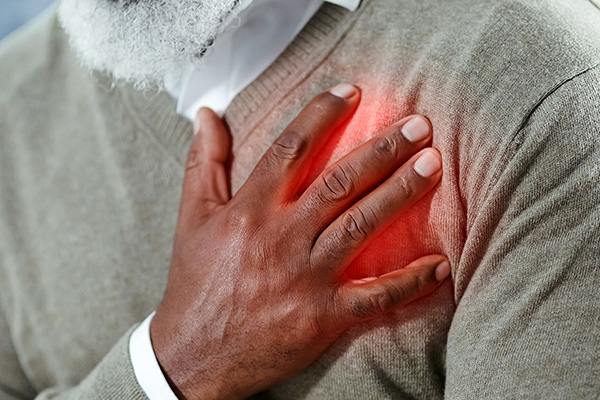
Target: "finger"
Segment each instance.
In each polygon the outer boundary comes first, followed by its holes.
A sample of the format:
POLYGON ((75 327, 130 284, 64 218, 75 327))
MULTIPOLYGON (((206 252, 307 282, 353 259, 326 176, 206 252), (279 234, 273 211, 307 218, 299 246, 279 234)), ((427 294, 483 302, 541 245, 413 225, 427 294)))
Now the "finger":
POLYGON ((381 276, 377 278, 360 281, 348 281, 340 287, 337 305, 336 309, 341 320, 351 324, 375 317, 407 304, 427 295, 437 288, 450 274, 450 265, 446 257, 442 255, 431 255, 420 258, 404 268, 381 276))
POLYGON ((198 113, 194 125, 195 136, 189 152, 184 179, 182 197, 180 209, 180 220, 182 224, 197 224, 202 217, 208 214, 218 206, 226 204, 230 198, 230 191, 228 182, 227 165, 230 153, 231 139, 227 128, 218 116, 211 110, 207 108, 201 108, 198 113))
POLYGON ((442 168, 441 156, 437 150, 428 148, 414 156, 381 185, 345 212, 323 231, 316 241, 311 252, 312 265, 322 268, 324 272, 340 276, 345 268, 368 243, 375 236, 390 225, 396 216, 430 191, 440 179, 442 174, 442 168))
POLYGON ((424 116, 410 116, 390 126, 381 134, 365 143, 333 165, 329 167, 310 185, 297 202, 293 214, 304 221, 311 221, 307 225, 316 233, 320 232, 336 218, 351 204, 358 198, 388 177, 401 165, 417 152, 424 147, 431 138, 432 130, 431 124, 424 116))
POLYGON ((274 193, 285 198, 294 195, 305 178, 313 158, 326 141, 329 135, 345 121, 356 109, 360 101, 360 91, 354 86, 347 84, 340 84, 332 89, 317 96, 309 103, 275 141, 259 162, 246 183, 242 189, 253 196, 268 196, 272 198, 274 193))

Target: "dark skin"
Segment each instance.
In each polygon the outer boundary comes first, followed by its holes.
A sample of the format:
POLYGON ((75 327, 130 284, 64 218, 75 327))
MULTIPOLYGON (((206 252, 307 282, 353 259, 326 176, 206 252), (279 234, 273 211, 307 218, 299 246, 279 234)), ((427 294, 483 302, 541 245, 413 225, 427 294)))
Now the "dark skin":
POLYGON ((311 161, 331 133, 352 115, 360 103, 360 91, 347 85, 317 96, 284 131, 263 157, 243 187, 231 199, 226 165, 230 154, 230 135, 220 119, 209 109, 200 110, 195 126, 196 135, 189 154, 167 290, 151 325, 151 339, 161 367, 175 393, 182 399, 240 399, 262 391, 294 376, 310 365, 351 325, 383 315, 433 291, 450 273, 447 259, 442 255, 428 255, 386 275, 353 281, 343 274, 346 267, 370 241, 393 221, 394 217, 432 189, 441 179, 441 156, 437 150, 426 147, 431 137, 431 126, 427 121, 425 137, 413 142, 401 133, 415 117, 408 117, 394 124, 327 169, 303 191, 299 192, 311 161))

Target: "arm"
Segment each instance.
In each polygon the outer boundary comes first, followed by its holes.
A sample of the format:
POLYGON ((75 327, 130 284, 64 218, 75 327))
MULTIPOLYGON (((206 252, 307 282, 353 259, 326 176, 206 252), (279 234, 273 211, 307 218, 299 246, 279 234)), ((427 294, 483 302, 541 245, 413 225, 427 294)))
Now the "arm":
POLYGON ((456 273, 458 306, 448 340, 446 397, 450 399, 483 398, 595 398, 600 389, 600 221, 600 72, 598 67, 576 77, 548 96, 532 114, 513 140, 501 167, 494 169, 496 177, 471 224, 468 235, 472 238, 488 238, 468 241, 464 254, 468 254, 456 273))

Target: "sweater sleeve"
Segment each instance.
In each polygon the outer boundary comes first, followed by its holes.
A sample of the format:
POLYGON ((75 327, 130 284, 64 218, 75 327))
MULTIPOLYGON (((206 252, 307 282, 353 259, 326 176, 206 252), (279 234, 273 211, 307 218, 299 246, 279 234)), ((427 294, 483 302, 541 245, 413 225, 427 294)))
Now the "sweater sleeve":
POLYGON ((138 400, 147 399, 137 381, 131 364, 129 352, 129 338, 133 329, 129 330, 115 345, 99 364, 92 370, 90 374, 77 385, 72 387, 59 387, 49 388, 37 394, 28 381, 19 364, 17 356, 9 340, 10 336, 6 322, 0 314, 0 400, 17 400, 34 399, 38 400, 53 399, 85 399, 89 400, 100 399, 109 399, 138 400))
POLYGON ((26 399, 35 397, 35 392, 28 380, 19 363, 18 357, 12 343, 9 326, 0 306, 0 400, 26 399))
POLYGON ((460 265, 455 273, 458 306, 448 338, 446 394, 447 399, 504 398, 595 398, 600 391, 600 84, 600 69, 596 67, 568 81, 551 93, 538 105, 512 140, 501 165, 489 169, 494 176, 478 211, 468 227, 468 238, 460 265))
POLYGON ((136 380, 129 353, 129 339, 133 329, 130 329, 116 344, 98 365, 76 386, 68 388, 52 388, 45 390, 34 399, 39 400, 54 399, 58 400, 67 399, 85 399, 90 400, 99 399, 117 399, 130 400, 147 399, 143 391, 136 380))

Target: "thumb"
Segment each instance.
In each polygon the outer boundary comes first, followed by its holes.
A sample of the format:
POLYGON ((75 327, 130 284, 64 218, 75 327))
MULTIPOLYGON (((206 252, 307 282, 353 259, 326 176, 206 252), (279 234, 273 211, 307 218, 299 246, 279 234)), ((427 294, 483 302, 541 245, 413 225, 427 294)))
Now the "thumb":
POLYGON ((227 165, 230 153, 231 141, 229 131, 223 122, 211 109, 203 108, 198 111, 194 125, 194 138, 189 153, 186 165, 180 210, 180 223, 197 225, 202 218, 212 213, 214 209, 227 203, 230 198, 230 192, 228 180, 227 165))
POLYGON ((430 293, 440 285, 450 273, 450 265, 446 257, 439 255, 431 255, 420 258, 404 268, 381 276, 377 278, 368 278, 362 281, 350 281, 342 287, 341 306, 342 319, 348 321, 352 324, 386 313, 397 307, 407 304, 430 293))

